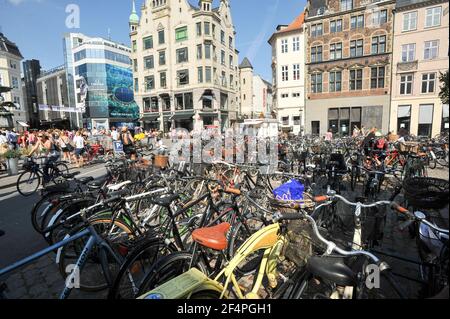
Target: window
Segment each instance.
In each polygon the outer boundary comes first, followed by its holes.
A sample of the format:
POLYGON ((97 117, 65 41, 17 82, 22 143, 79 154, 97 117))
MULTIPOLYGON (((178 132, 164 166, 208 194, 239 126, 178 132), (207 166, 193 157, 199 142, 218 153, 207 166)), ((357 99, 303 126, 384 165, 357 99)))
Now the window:
POLYGON ((137 59, 134 59, 133 62, 133 66, 134 72, 138 72, 138 63, 137 59))
POLYGON ((187 26, 183 27, 182 27, 175 30, 176 35, 175 39, 177 40, 175 41, 183 41, 188 39, 188 37, 187 26))
POLYGON ((372 25, 374 26, 381 25, 387 22, 387 10, 379 10, 372 13, 372 25))
POLYGON ((385 86, 385 68, 384 66, 382 67, 372 67, 371 70, 371 89, 384 88, 385 86))
POLYGON ((415 44, 404 44, 406 45, 402 45, 402 62, 411 62, 415 60, 415 44))
POLYGON ((202 52, 203 52, 202 48, 203 48, 201 44, 199 45, 197 45, 197 58, 198 60, 202 59, 202 52))
POLYGON ((363 39, 359 39, 361 40, 356 40, 350 41, 350 56, 353 57, 362 56, 363 54, 363 39))
POLYGON ((205 80, 207 83, 211 83, 212 79, 211 67, 205 67, 205 80))
POLYGON ((189 70, 181 70, 177 72, 178 85, 185 85, 189 84, 189 70))
POLYGON ((341 32, 342 30, 342 19, 337 19, 339 20, 334 20, 330 22, 330 33, 334 33, 341 32))
POLYGON ((14 89, 18 89, 19 87, 19 82, 17 77, 12 77, 12 86, 14 89))
POLYGON ((407 95, 412 94, 412 89, 413 75, 411 74, 407 74, 409 75, 402 75, 400 79, 400 94, 403 95, 407 95))
POLYGON ((167 87, 167 83, 166 72, 161 72, 160 75, 160 84, 161 88, 165 88, 167 87))
POLYGON ((300 51, 300 37, 294 37, 293 40, 293 50, 294 52, 299 51, 300 51))
POLYGON ((415 12, 411 12, 403 14, 403 31, 409 31, 416 30, 417 26, 417 11, 413 11, 415 12))
POLYGON ((281 52, 283 53, 287 53, 288 51, 288 41, 287 39, 283 39, 282 41, 281 39, 281 52))
POLYGON ((342 72, 340 71, 329 72, 329 91, 332 92, 340 92, 342 89, 342 72))
POLYGON ((205 59, 211 59, 211 44, 209 43, 205 43, 205 59))
POLYGON ((296 80, 300 80, 300 64, 294 64, 293 67, 293 79, 296 80))
POLYGON ((311 61, 312 63, 317 62, 322 62, 322 46, 311 47, 311 61))
POLYGON ((233 37, 230 36, 229 39, 229 47, 232 51, 233 47, 233 37))
POLYGON ((135 52, 137 51, 137 42, 138 41, 134 40, 132 42, 132 51, 135 52))
POLYGON ((203 67, 198 67, 198 83, 203 83, 203 67))
POLYGON ((311 92, 314 93, 322 93, 322 74, 320 73, 316 74, 311 74, 311 92))
POLYGON ((292 97, 295 98, 299 98, 301 95, 301 93, 297 92, 296 92, 292 94, 292 97))
POLYGON ((196 23, 196 32, 197 36, 201 36, 202 34, 202 24, 203 23, 200 22, 196 23))
POLYGON ((165 32, 164 30, 160 30, 159 32, 158 30, 158 40, 160 45, 165 43, 165 32))
POLYGON ((144 46, 144 50, 152 49, 153 47, 153 38, 154 37, 150 36, 143 39, 144 46))
POLYGON ((428 73, 422 75, 422 88, 421 92, 424 93, 434 93, 435 89, 436 77, 436 73, 428 73))
POLYGON ((301 125, 301 117, 299 116, 295 116, 294 115, 293 120, 294 125, 301 125))
POLYGON ((231 73, 230 76, 230 88, 234 88, 234 77, 231 73))
POLYGON ((221 78, 221 85, 225 87, 227 86, 227 81, 226 72, 224 71, 222 71, 221 78))
POLYGON ((435 40, 431 41, 427 41, 425 42, 424 57, 425 60, 434 59, 438 57, 438 50, 439 42, 438 40, 435 40))
POLYGON ((363 28, 364 26, 364 15, 359 15, 357 16, 352 16, 351 19, 351 29, 363 28))
POLYGON ((442 7, 434 7, 434 8, 430 8, 426 10, 426 16, 425 27, 431 27, 440 26, 441 22, 442 7))
POLYGON ((224 50, 221 50, 221 63, 222 65, 226 65, 226 55, 224 50))
POLYGON ((145 87, 147 92, 155 88, 154 77, 155 76, 148 76, 146 77, 145 78, 145 87))
POLYGON ((221 31, 221 42, 224 46, 225 44, 225 33, 222 29, 221 31))
POLYGON ((234 59, 232 55, 230 55, 229 58, 229 62, 230 68, 233 68, 234 66, 234 59))
POLYGON ((318 24, 315 24, 311 25, 311 37, 313 37, 322 36, 323 32, 323 27, 322 23, 318 24))
POLYGON ((289 70, 288 66, 282 66, 282 81, 288 81, 289 78, 288 73, 288 68, 289 70))
POLYGON ((177 59, 177 63, 189 62, 188 61, 188 49, 187 47, 185 48, 177 49, 176 52, 177 59))
POLYGON ((355 90, 362 90, 362 85, 363 71, 362 69, 358 69, 356 70, 350 70, 350 90, 354 91, 355 90))
POLYGON ((289 125, 289 116, 285 117, 282 117, 282 124, 286 126, 289 125))
POLYGON ((424 136, 431 137, 432 131, 433 116, 434 106, 433 104, 422 104, 420 105, 419 106, 419 119, 418 132, 418 136, 424 136))
MULTIPOLYGON (((212 27, 212 36, 215 40, 216 36, 216 26, 213 22, 212 27)), ((209 33, 208 34, 209 36, 209 33)))
POLYGON ((372 38, 372 50, 371 48, 372 54, 378 54, 385 53, 386 51, 386 36, 376 36, 372 38))
POLYGON ((411 105, 399 105, 398 109, 397 120, 397 133, 401 130, 405 130, 409 133, 410 132, 411 112, 411 105))
POLYGON ((330 45, 330 60, 333 60, 342 59, 342 43, 335 43, 330 45))
POLYGON ((443 109, 442 116, 441 132, 445 132, 448 133, 449 131, 450 125, 449 106, 448 104, 444 104, 442 108, 443 109))
POLYGON ((139 92, 139 82, 138 78, 135 78, 134 81, 134 88, 135 92, 139 92))
POLYGON ((161 66, 166 64, 166 62, 165 51, 160 51, 159 54, 159 65, 161 66))
POLYGON ((341 11, 345 11, 352 10, 353 8, 353 0, 340 0, 340 9, 341 11))
POLYGON ((154 59, 153 55, 149 56, 148 56, 144 58, 144 61, 145 69, 153 69, 154 67, 154 59))

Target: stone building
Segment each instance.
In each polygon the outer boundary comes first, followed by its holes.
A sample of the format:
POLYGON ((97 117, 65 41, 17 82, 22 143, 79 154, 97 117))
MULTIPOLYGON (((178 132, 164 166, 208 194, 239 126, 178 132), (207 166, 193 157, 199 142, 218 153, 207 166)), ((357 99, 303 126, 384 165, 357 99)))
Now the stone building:
POLYGON ((306 54, 306 133, 323 134, 329 130, 342 135, 350 135, 354 126, 376 127, 386 133, 389 129, 391 73, 393 42, 393 13, 396 1, 388 0, 311 0, 307 3, 305 20, 307 37, 306 54))
POLYGON ((141 109, 141 118, 145 128, 156 128, 166 132, 176 128, 195 129, 199 130, 211 126, 225 128, 230 126, 236 121, 239 107, 239 83, 238 52, 235 48, 236 34, 232 19, 230 1, 221 0, 219 7, 214 7, 212 0, 201 0, 196 7, 186 0, 145 0, 142 5, 140 18, 134 8, 129 20, 131 37, 135 99, 141 109))

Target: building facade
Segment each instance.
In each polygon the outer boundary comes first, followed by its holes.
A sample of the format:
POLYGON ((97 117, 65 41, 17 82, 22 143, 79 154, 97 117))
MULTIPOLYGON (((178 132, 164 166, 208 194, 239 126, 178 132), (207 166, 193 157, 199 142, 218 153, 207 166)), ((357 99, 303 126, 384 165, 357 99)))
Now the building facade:
POLYGON ((36 83, 37 79, 40 75, 41 71, 40 61, 32 59, 34 60, 27 60, 23 62, 23 83, 25 88, 23 96, 24 98, 24 105, 27 109, 29 125, 33 128, 37 128, 39 125, 39 105, 37 97, 37 90, 36 83))
POLYGON ((69 101, 67 79, 65 66, 63 65, 44 72, 42 72, 36 81, 36 89, 39 113, 39 127, 61 127, 70 128, 70 115, 77 110, 69 107, 69 101))
POLYGON ((28 118, 26 108, 24 104, 24 100, 22 88, 21 65, 23 58, 17 45, 6 38, 4 34, 0 32, 0 86, 8 87, 12 89, 9 92, 1 93, 3 101, 8 102, 12 102, 16 107, 6 107, 7 111, 13 113, 13 117, 14 127, 18 130, 23 130, 27 125, 28 118))
POLYGON ((103 128, 108 128, 112 126, 128 126, 132 128, 139 123, 139 108, 134 100, 133 87, 133 79, 130 55, 132 50, 124 45, 101 38, 94 38, 78 33, 69 33, 64 36, 64 46, 66 77, 68 88, 69 108, 75 108, 78 112, 70 112, 72 127, 103 128))
POLYGON ((292 132, 297 135, 303 130, 305 117, 304 109, 305 103, 305 45, 304 20, 305 16, 303 12, 290 25, 282 25, 278 26, 276 31, 269 40, 272 50, 272 61, 273 107, 281 126, 282 130, 292 132))
POLYGON ((239 67, 240 73, 239 81, 240 79, 240 116, 246 119, 252 119, 270 117, 273 110, 272 95, 272 85, 260 76, 254 73, 253 67, 248 59, 244 58, 239 67))
POLYGON ((449 2, 442 0, 398 0, 395 12, 393 66, 392 103, 391 110, 390 131, 397 132, 403 129, 414 135, 431 137, 449 129, 449 105, 443 105, 439 97, 440 87, 440 72, 445 73, 449 67, 449 2))
POLYGON ((308 2, 306 10, 307 39, 306 54, 307 67, 306 86, 306 132, 321 135, 330 130, 343 136, 351 134, 354 126, 370 128, 375 127, 386 133, 389 129, 393 35, 393 13, 396 1, 388 0, 315 0, 308 2))
POLYGON ((197 7, 184 0, 164 0, 158 1, 146 0, 142 5, 140 19, 134 7, 130 20, 130 35, 132 46, 132 53, 134 84, 136 100, 140 107, 142 120, 146 128, 155 128, 166 132, 175 128, 195 129, 199 130, 211 126, 223 128, 231 126, 237 119, 239 104, 239 84, 238 53, 235 47, 235 29, 233 24, 229 0, 221 0, 219 7, 213 7, 213 0, 200 0, 197 7))

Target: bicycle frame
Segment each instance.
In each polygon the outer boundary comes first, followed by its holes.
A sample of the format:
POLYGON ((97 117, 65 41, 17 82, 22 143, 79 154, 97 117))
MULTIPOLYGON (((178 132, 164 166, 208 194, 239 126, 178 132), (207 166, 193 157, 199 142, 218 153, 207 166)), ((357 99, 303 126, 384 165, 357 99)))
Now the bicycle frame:
MULTIPOLYGON (((108 250, 108 251, 118 263, 122 262, 121 258, 115 253, 105 240, 102 239, 90 225, 89 227, 73 236, 66 238, 60 242, 19 261, 3 269, 0 269, 0 277, 37 260, 42 257, 63 247, 72 242, 89 235, 89 238, 82 251, 75 265, 74 270, 78 269, 80 274, 86 263, 89 254, 95 245, 97 245, 108 250)), ((68 282, 72 282, 76 274, 73 270, 72 273, 66 278, 66 286, 60 295, 60 299, 67 299, 73 289, 67 285, 68 282)), ((102 264, 103 271, 105 272, 105 277, 109 280, 108 275, 107 268, 102 264)))

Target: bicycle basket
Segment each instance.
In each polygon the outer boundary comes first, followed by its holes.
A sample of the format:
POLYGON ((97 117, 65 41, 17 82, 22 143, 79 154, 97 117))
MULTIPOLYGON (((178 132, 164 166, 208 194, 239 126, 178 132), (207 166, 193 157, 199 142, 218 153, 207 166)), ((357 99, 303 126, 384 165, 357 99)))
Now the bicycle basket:
POLYGON ((405 179, 403 183, 404 194, 406 199, 410 205, 417 209, 442 209, 447 206, 449 198, 449 182, 441 179, 420 177, 418 177, 405 179))
POLYGON ((31 160, 32 159, 26 158, 24 163, 22 167, 24 169, 22 170, 28 171, 33 170, 37 166, 39 165, 31 160))
POLYGON ((305 266, 307 261, 310 256, 312 256, 314 251, 320 246, 314 239, 311 226, 308 221, 302 220, 293 220, 295 221, 290 221, 287 227, 287 235, 288 243, 285 249, 284 256, 290 261, 294 263, 297 267, 301 267, 305 266))

